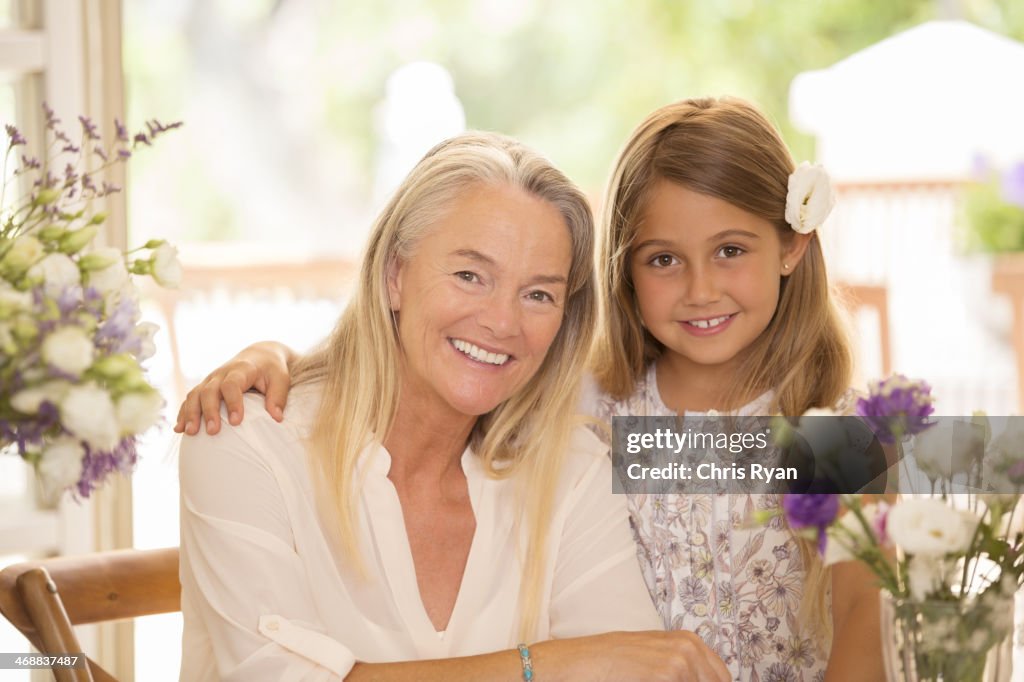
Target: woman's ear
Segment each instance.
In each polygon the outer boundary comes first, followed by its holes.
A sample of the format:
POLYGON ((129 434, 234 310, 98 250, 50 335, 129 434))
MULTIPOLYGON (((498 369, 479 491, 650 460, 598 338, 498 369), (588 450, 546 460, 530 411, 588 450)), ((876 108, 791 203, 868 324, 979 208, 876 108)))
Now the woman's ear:
POLYGON ((791 274, 804 256, 814 234, 813 232, 804 234, 794 232, 790 237, 789 241, 783 248, 781 256, 782 276, 787 276, 791 274))
POLYGON ((399 311, 401 306, 402 270, 403 272, 402 263, 399 258, 393 258, 388 264, 386 268, 386 280, 389 299, 390 307, 393 312, 399 311))

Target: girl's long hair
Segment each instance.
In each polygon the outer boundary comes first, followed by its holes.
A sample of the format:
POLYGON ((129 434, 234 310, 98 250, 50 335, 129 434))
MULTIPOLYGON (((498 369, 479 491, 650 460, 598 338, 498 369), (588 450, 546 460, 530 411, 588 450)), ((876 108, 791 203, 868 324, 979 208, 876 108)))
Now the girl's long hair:
POLYGON ((401 349, 385 279, 390 265, 415 257, 417 242, 434 227, 461 193, 474 186, 513 186, 552 204, 560 211, 573 246, 563 321, 540 367, 523 388, 476 422, 468 443, 491 477, 516 477, 520 513, 516 521, 528 541, 520 550, 523 574, 521 593, 520 636, 525 642, 533 637, 540 615, 545 558, 554 493, 573 426, 578 380, 582 373, 595 324, 592 214, 583 193, 546 159, 512 139, 492 133, 472 132, 450 139, 429 151, 398 189, 374 224, 354 294, 335 329, 322 345, 296 363, 293 372, 294 384, 316 382, 323 392, 310 436, 312 465, 321 478, 321 494, 337 521, 337 537, 354 567, 362 568, 357 500, 357 463, 361 453, 372 441, 383 441, 392 429, 400 396, 401 349))
MULTIPOLYGON (((789 177, 796 165, 777 130, 755 106, 735 98, 704 98, 679 101, 656 110, 634 131, 618 158, 608 188, 599 232, 597 258, 600 330, 591 365, 601 389, 620 400, 632 393, 649 363, 657 359, 665 347, 642 324, 630 270, 631 247, 653 186, 663 179, 717 198, 770 222, 785 246, 795 234, 784 218, 789 177)), ((818 235, 813 233, 803 257, 789 276, 782 276, 777 309, 767 328, 744 352, 735 384, 728 389, 724 405, 738 405, 770 390, 775 394, 769 411, 797 417, 813 407, 832 407, 849 387, 852 373, 852 355, 843 318, 827 279, 824 259, 818 235)), ((808 577, 805 593, 817 597, 804 603, 805 612, 828 632, 825 603, 828 574, 812 550, 801 545, 808 577)))

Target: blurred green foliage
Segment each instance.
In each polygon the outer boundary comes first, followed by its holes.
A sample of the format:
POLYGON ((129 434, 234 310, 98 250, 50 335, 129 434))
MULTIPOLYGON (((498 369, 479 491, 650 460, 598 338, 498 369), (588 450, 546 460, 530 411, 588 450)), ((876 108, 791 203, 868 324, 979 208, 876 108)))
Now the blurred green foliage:
MULTIPOLYGON (((375 148, 373 109, 382 99, 387 75, 409 60, 432 60, 444 65, 453 76, 470 128, 498 130, 542 149, 592 196, 600 195, 611 161, 632 129, 652 109, 685 96, 735 94, 756 101, 779 125, 797 160, 813 158, 813 140, 795 131, 788 121, 788 85, 799 72, 827 67, 868 46, 926 20, 956 16, 1016 39, 1024 39, 1024 3, 1019 0, 397 0, 388 2, 335 2, 330 0, 126 0, 125 53, 131 112, 157 112, 194 123, 213 114, 193 106, 199 97, 218 94, 227 102, 217 128, 225 137, 236 124, 250 126, 256 133, 245 134, 263 155, 252 158, 251 168, 280 164, 288 168, 285 178, 268 185, 288 185, 296 196, 303 191, 330 195, 340 206, 366 199, 372 181, 375 148), (327 168, 311 160, 328 152, 335 160, 327 168)), ((222 189, 214 166, 200 188, 192 181, 166 188, 197 211, 212 210, 219 215, 199 221, 198 235, 236 234, 229 225, 252 222, 224 215, 224 202, 195 196, 195 192, 239 191, 222 189)), ((198 168, 209 164, 213 139, 197 143, 182 168, 198 168)), ((229 152, 258 154, 237 143, 229 152)))
POLYGON ((1024 208, 1004 199, 997 182, 975 184, 966 190, 964 197, 965 224, 967 228, 967 246, 969 250, 995 253, 1024 251, 1024 208))

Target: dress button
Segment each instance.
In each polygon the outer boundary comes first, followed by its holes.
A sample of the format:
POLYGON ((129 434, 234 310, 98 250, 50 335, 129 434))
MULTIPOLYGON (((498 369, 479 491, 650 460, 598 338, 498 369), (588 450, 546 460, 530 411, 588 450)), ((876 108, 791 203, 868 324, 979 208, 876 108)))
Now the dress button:
POLYGON ((279 630, 280 626, 279 621, 275 619, 268 621, 266 626, 268 630, 275 631, 279 630))

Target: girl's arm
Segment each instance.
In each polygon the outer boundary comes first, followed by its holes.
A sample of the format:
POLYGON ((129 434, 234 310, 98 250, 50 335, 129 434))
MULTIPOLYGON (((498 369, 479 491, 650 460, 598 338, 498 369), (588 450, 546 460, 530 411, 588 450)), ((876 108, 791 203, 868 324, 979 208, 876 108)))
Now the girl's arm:
POLYGON ((289 366, 297 356, 291 348, 275 341, 263 341, 248 346, 227 362, 213 371, 198 385, 189 391, 179 410, 174 431, 188 435, 194 435, 200 431, 200 423, 205 419, 207 433, 216 434, 220 427, 220 404, 222 400, 226 405, 231 425, 238 425, 244 417, 242 395, 250 389, 266 395, 265 405, 267 412, 277 420, 281 422, 290 387, 289 366))
MULTIPOLYGON (((513 650, 450 659, 393 663, 358 663, 346 644, 327 635, 318 608, 318 586, 310 581, 309 569, 295 549, 299 538, 293 529, 295 506, 281 481, 290 481, 281 467, 305 465, 302 457, 291 457, 287 448, 293 435, 288 423, 278 425, 263 415, 251 415, 244 426, 228 428, 216 438, 203 434, 182 441, 180 460, 181 494, 181 565, 182 599, 186 622, 183 678, 193 674, 201 659, 195 654, 208 648, 219 678, 229 680, 423 680, 522 680, 520 654, 513 650), (195 639, 203 633, 209 641, 195 639)), ((530 644, 537 680, 616 680, 627 679, 729 682, 724 664, 691 632, 616 632, 530 644)), ((581 575, 582 592, 573 592, 569 580, 554 598, 566 605, 585 592, 590 601, 609 602, 591 607, 590 614, 614 615, 614 594, 601 583, 581 575)), ((595 538, 584 528, 573 536, 579 545, 567 549, 572 556, 583 556, 595 538)), ((586 521, 578 514, 574 524, 586 521)))
POLYGON ((825 682, 874 682, 885 678, 881 646, 879 591, 876 578, 864 564, 858 561, 847 561, 832 565, 832 597, 833 641, 825 678, 825 682))

